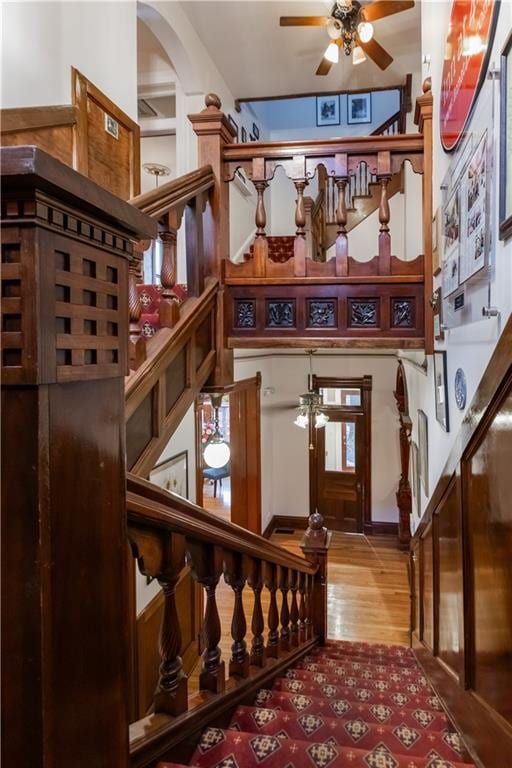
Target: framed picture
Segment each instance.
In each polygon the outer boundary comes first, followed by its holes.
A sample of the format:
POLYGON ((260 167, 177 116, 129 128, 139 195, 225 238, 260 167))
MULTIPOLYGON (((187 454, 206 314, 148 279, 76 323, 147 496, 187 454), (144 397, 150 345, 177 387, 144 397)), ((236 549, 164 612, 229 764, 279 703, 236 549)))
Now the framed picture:
POLYGON ((461 237, 460 216, 460 188, 457 186, 448 200, 443 210, 442 231, 443 248, 442 279, 443 293, 446 298, 458 288, 459 282, 459 258, 461 237))
POLYGON ((410 482, 414 504, 414 506, 418 519, 421 515, 421 490, 419 464, 419 451, 416 442, 411 442, 410 461, 410 482))
POLYGON ((247 141, 247 132, 245 127, 243 125, 241 128, 241 141, 242 143, 246 143, 247 141))
POLYGON ((488 161, 487 134, 484 133, 471 157, 463 175, 461 201, 462 212, 461 223, 462 246, 459 259, 459 283, 461 284, 485 266, 489 249, 489 236, 488 173, 488 161))
POLYGON ((358 93, 354 94, 348 94, 347 101, 347 120, 348 124, 355 124, 372 123, 371 97, 371 93, 358 93))
POLYGON ((434 351, 434 381, 435 393, 436 419, 447 433, 449 430, 449 418, 448 399, 447 374, 446 351, 434 351))
POLYGON ((340 101, 338 95, 329 95, 327 96, 318 96, 316 99, 316 107, 317 111, 316 122, 317 126, 325 126, 340 125, 340 101))
POLYGON ((239 129, 238 125, 234 119, 231 115, 232 114, 228 114, 228 120, 229 122, 236 132, 235 138, 235 142, 238 142, 239 136, 239 129))
POLYGON ((188 451, 183 451, 168 459, 156 465, 150 473, 149 480, 153 483, 166 490, 187 499, 189 491, 188 484, 188 451))
POLYGON ((258 140, 260 136, 260 134, 259 127, 255 124, 257 123, 253 123, 252 129, 252 133, 255 138, 255 140, 258 140))
POLYGON ((418 410, 418 432, 419 462, 421 483, 425 494, 427 497, 429 494, 428 460, 428 420, 426 415, 423 410, 418 410))
POLYGON ((500 239, 505 240, 512 236, 512 32, 508 38, 501 55, 500 84, 500 175, 499 226, 499 233, 500 239))
POLYGON ((435 340, 444 340, 443 313, 442 288, 440 287, 434 292, 432 301, 433 305, 434 335, 435 340))

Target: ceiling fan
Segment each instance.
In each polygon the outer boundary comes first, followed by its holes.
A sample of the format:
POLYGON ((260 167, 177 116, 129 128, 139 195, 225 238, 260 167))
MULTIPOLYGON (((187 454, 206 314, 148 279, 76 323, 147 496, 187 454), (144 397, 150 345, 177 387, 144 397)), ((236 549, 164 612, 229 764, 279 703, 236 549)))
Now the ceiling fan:
POLYGON ((376 0, 363 6, 358 0, 336 0, 329 16, 280 16, 280 26, 326 26, 330 41, 315 75, 327 75, 331 68, 339 59, 339 50, 342 46, 346 56, 353 54, 353 63, 358 64, 370 57, 383 71, 392 63, 393 58, 373 37, 374 31, 372 22, 403 11, 413 8, 415 4, 414 0, 376 0))

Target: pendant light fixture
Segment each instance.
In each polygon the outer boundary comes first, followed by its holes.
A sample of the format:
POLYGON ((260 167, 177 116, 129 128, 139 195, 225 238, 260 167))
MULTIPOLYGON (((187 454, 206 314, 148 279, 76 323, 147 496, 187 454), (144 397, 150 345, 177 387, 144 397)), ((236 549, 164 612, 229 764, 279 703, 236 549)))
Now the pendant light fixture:
POLYGON ((309 356, 309 365, 310 369, 308 379, 308 392, 300 395, 299 400, 298 414, 293 423, 297 426, 304 429, 309 428, 310 442, 309 449, 313 451, 313 429, 318 429, 324 427, 330 419, 323 410, 323 396, 318 392, 313 389, 313 369, 312 365, 313 355, 316 350, 310 350, 308 354, 309 356))
POLYGON ((225 466, 228 462, 230 458, 230 449, 228 445, 225 441, 220 429, 219 410, 222 403, 223 394, 211 394, 210 397, 212 405, 214 409, 214 432, 204 450, 203 455, 205 464, 214 469, 218 469, 225 466))

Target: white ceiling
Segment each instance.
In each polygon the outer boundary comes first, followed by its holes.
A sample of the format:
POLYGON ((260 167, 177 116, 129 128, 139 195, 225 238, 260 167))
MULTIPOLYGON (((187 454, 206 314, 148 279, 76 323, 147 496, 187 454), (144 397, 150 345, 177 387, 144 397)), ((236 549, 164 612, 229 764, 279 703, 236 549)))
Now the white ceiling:
POLYGON ((406 74, 420 71, 420 10, 418 1, 415 8, 375 22, 375 38, 394 58, 394 62, 383 73, 370 59, 354 68, 351 58, 340 54, 340 63, 333 66, 329 75, 325 77, 315 76, 315 71, 327 46, 328 38, 325 27, 283 28, 279 26, 279 16, 284 15, 322 15, 329 11, 333 3, 319 2, 278 2, 274 0, 184 0, 182 6, 235 98, 270 96, 394 85, 403 82, 406 74))

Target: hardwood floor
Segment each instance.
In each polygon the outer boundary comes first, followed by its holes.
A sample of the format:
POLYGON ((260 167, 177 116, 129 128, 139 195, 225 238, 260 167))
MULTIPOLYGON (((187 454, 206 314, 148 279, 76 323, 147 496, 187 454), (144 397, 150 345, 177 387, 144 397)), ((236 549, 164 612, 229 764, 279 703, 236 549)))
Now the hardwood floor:
MULTIPOLYGON (((370 537, 354 534, 334 533, 329 555, 328 584, 328 638, 390 643, 409 644, 408 632, 410 607, 407 568, 407 555, 397 550, 396 541, 393 537, 370 537)), ((226 668, 231 652, 230 627, 234 601, 232 589, 221 580, 217 589, 217 603, 223 631, 220 645, 226 668)), ((293 534, 273 534, 272 540, 290 550, 300 554, 299 544, 303 531, 298 531, 293 534)), ((246 639, 249 645, 252 639, 250 630, 253 602, 251 589, 245 588, 243 595, 244 608, 249 629, 246 639)), ((199 667, 188 681, 191 692, 197 690, 199 667)), ((262 594, 262 603, 265 616, 268 609, 268 593, 265 589, 262 594)), ((280 607, 280 594, 277 603, 280 607)))

